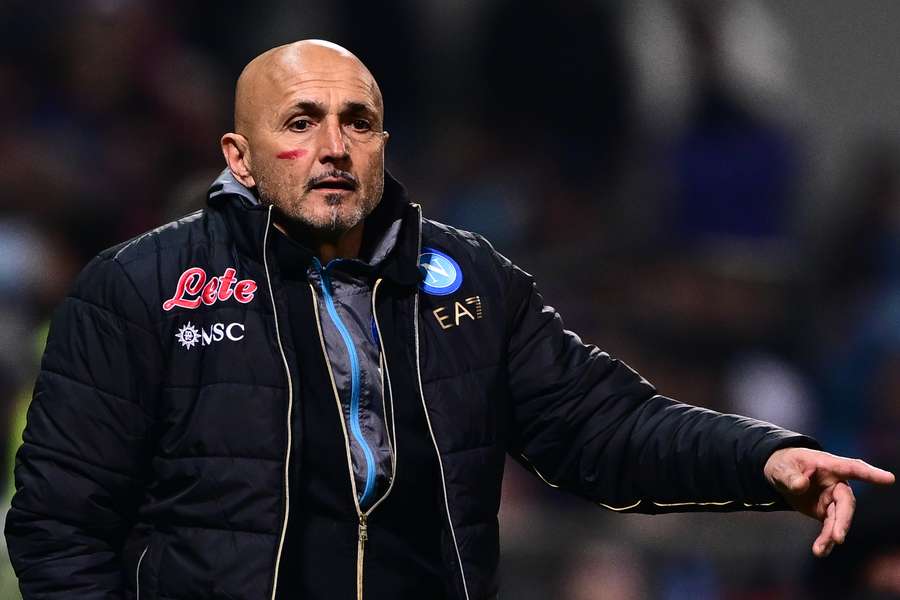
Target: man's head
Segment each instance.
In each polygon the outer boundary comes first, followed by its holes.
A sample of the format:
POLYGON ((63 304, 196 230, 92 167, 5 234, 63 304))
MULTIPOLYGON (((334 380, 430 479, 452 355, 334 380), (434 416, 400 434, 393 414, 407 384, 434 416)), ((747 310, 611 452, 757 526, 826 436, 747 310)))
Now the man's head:
POLYGON ((383 129, 383 101, 378 85, 363 63, 343 47, 319 40, 306 40, 268 50, 245 66, 238 80, 235 95, 235 131, 222 136, 221 146, 229 167, 237 179, 248 187, 256 187, 261 200, 274 205, 282 221, 311 229, 327 237, 339 235, 361 222, 380 201, 383 189, 384 149, 388 134, 383 129))

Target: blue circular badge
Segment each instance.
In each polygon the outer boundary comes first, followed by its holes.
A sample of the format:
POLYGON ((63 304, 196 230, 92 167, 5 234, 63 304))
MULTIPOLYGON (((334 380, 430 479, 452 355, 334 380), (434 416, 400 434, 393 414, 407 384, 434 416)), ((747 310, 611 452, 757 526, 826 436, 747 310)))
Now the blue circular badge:
POLYGON ((463 278, 462 272, 457 262, 448 255, 433 248, 423 247, 423 252, 419 257, 419 266, 424 270, 425 278, 420 284, 420 288, 427 293, 434 295, 447 295, 456 291, 461 285, 463 278))

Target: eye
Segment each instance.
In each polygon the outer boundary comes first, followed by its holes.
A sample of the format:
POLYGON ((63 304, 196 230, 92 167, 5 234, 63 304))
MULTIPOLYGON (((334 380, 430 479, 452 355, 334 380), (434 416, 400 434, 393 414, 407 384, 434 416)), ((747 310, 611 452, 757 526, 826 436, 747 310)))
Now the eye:
POLYGON ((362 132, 371 130, 372 126, 370 122, 366 119, 358 118, 360 119, 355 119, 350 123, 354 130, 362 132))
POLYGON ((293 131, 301 132, 306 131, 311 127, 312 123, 309 119, 302 118, 304 119, 298 119, 292 122, 288 126, 288 128, 293 131))

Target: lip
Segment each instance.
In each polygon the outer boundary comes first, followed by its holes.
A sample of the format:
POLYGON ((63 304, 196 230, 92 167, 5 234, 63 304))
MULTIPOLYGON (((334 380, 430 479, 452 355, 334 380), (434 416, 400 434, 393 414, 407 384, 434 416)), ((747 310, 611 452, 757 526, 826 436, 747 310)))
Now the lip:
POLYGON ((313 187, 311 191, 323 192, 331 194, 334 193, 348 193, 356 190, 354 189, 349 189, 345 187, 329 187, 319 185, 321 186, 313 187))
POLYGON ((341 178, 328 178, 320 181, 312 188, 313 190, 340 191, 353 191, 356 189, 356 185, 352 182, 341 178))

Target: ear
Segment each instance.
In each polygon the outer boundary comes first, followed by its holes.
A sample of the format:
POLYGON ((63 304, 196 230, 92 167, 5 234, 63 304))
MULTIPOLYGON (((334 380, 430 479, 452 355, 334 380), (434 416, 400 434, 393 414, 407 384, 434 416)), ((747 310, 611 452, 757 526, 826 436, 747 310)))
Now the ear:
POLYGON ((235 133, 225 133, 220 140, 220 145, 227 164, 237 180, 245 186, 251 188, 255 186, 255 181, 251 173, 249 142, 243 135, 235 133))

